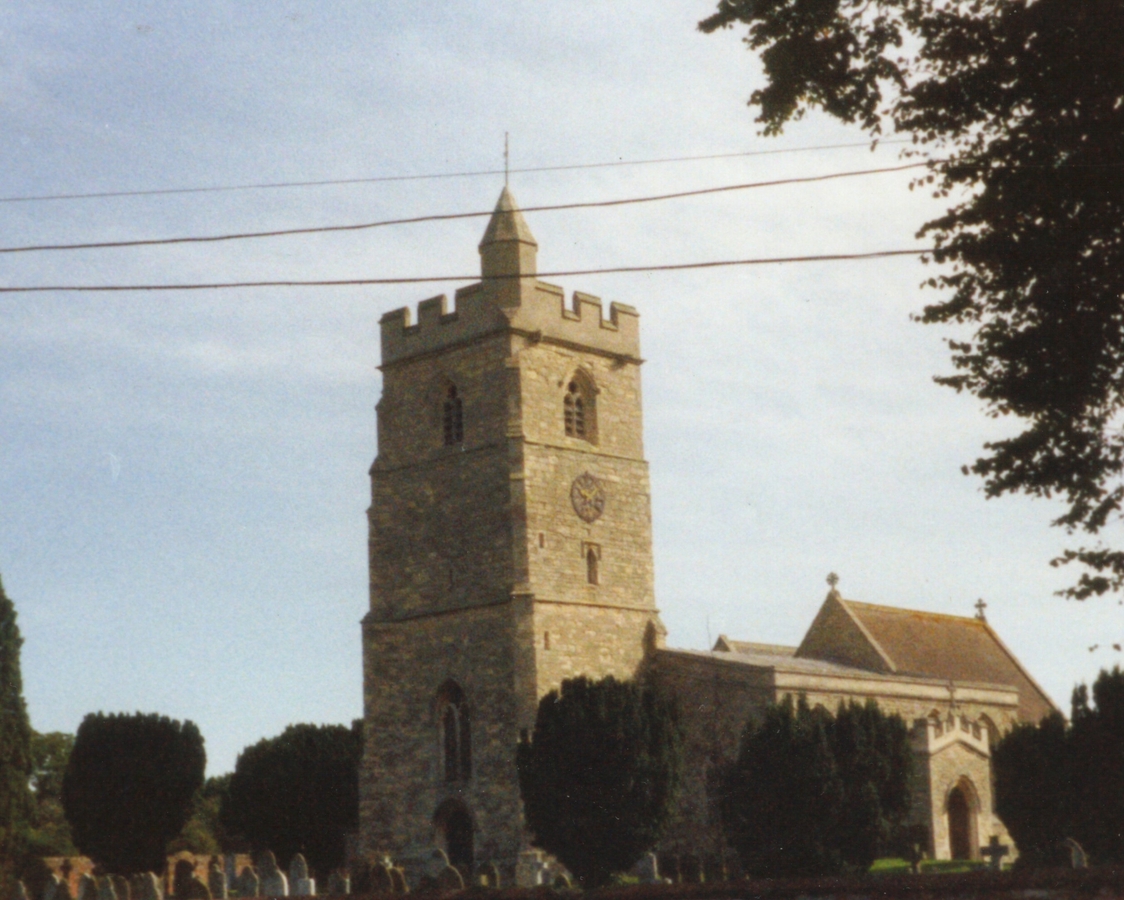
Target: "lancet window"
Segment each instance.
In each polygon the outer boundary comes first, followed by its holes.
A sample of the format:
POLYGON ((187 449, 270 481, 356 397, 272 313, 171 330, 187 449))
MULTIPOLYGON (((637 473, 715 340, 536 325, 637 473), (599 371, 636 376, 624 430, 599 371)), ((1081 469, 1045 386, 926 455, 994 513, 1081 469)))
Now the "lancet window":
POLYGON ((442 777, 447 783, 467 780, 471 775, 472 758, 470 717, 463 690, 452 680, 446 682, 438 693, 437 706, 442 777))
POLYGON ((447 391, 443 408, 443 423, 444 445, 451 446, 463 442, 464 435, 463 424, 463 404, 455 385, 450 385, 447 391))

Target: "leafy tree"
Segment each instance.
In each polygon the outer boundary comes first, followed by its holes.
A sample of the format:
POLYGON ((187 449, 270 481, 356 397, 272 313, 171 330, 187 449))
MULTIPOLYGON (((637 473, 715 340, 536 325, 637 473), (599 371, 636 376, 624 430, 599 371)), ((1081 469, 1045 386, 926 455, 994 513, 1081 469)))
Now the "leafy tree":
MULTIPOLYGON (((1118 37, 1124 32, 1124 3, 1109 0, 719 0, 716 12, 699 25, 706 32, 738 23, 748 25, 747 46, 761 54, 766 84, 750 96, 768 135, 815 107, 847 123, 857 123, 875 139, 886 130, 913 136, 912 154, 930 157, 930 173, 922 180, 955 204, 918 233, 934 241, 933 260, 950 266, 926 284, 950 291, 947 299, 924 308, 922 322, 962 324, 975 331, 970 339, 949 341, 955 373, 935 380, 981 398, 989 415, 1021 419, 1021 434, 989 443, 969 471, 982 477, 988 497, 1017 492, 1065 498, 1067 509, 1053 524, 1093 534, 1120 517, 1124 494, 1124 435, 1118 426, 1124 403, 1124 316, 1124 198, 1119 175, 1124 158, 1124 76, 1118 37)), ((1090 567, 1067 593, 1080 599, 1124 586, 1124 552, 1098 546, 1066 552, 1055 564, 1076 560, 1090 567)))
POLYGON ((62 783, 62 802, 76 847, 108 870, 124 874, 163 868, 167 843, 180 832, 190 813, 192 797, 202 785, 206 759, 203 739, 193 722, 179 722, 154 714, 93 714, 86 715, 79 727, 62 783))
POLYGON ((226 835, 220 820, 222 804, 229 790, 231 777, 229 773, 222 776, 208 778, 192 799, 191 814, 178 836, 172 840, 166 848, 168 854, 184 851, 205 855, 234 849, 226 835))
POLYGON ((1040 867, 1064 864, 1068 856, 1061 843, 1073 834, 1073 814, 1072 748, 1065 719, 1056 711, 1043 719, 1037 726, 1027 723, 1018 725, 1001 739, 993 750, 995 809, 1018 847, 1020 867, 1040 867))
MULTIPOLYGON (((31 750, 31 729, 22 690, 20 651, 23 641, 18 627, 16 609, 0 584, 0 883, 12 876, 7 864, 22 851, 23 834, 32 813, 32 799, 29 788, 29 779, 32 771, 31 750)), ((0 888, 7 888, 7 884, 0 884, 0 888)))
POLYGON ((28 832, 28 853, 40 856, 68 856, 77 854, 62 806, 62 786, 64 774, 75 740, 74 735, 58 732, 42 734, 33 731, 31 745, 33 767, 30 781, 35 801, 34 827, 28 832))
POLYGON ((856 703, 841 704, 834 719, 828 723, 829 742, 843 788, 838 830, 833 841, 846 865, 867 871, 875 859, 888 855, 902 843, 906 819, 910 810, 913 760, 908 730, 899 715, 886 715, 872 699, 863 706, 856 703))
POLYGON ((680 777, 681 733, 676 707, 650 687, 609 677, 594 682, 584 677, 563 681, 561 688, 544 696, 539 703, 533 734, 520 742, 516 759, 525 818, 536 845, 555 855, 586 888, 604 884, 613 872, 628 869, 657 842, 671 809, 680 777))
POLYGON ((844 790, 828 737, 829 714, 820 709, 811 710, 803 696, 795 706, 790 695, 781 702, 768 708, 759 724, 748 722, 742 736, 738 756, 728 772, 722 812, 727 839, 739 856, 746 870, 758 876, 775 877, 838 872, 843 861, 834 840, 842 813, 844 790))
POLYGON ((293 855, 303 853, 311 868, 322 875, 345 863, 345 835, 358 825, 358 767, 363 750, 361 724, 357 719, 351 728, 341 725, 290 724, 280 736, 263 740, 244 749, 238 758, 220 812, 220 824, 229 834, 244 838, 257 850, 272 850, 282 865, 287 865, 293 855))

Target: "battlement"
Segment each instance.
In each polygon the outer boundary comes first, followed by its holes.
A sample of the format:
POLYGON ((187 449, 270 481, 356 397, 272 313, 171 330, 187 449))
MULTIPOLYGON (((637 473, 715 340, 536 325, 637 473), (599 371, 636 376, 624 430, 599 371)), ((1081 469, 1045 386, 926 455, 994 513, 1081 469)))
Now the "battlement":
POLYGON ((920 718, 914 721, 912 737, 912 742, 915 750, 933 755, 956 743, 962 743, 984 756, 991 755, 988 728, 979 721, 971 721, 965 716, 950 713, 946 718, 942 719, 934 717, 920 718))
POLYGON ((634 307, 614 302, 609 305, 609 318, 604 318, 601 298, 575 290, 568 306, 561 287, 530 278, 518 279, 517 304, 510 304, 508 285, 489 279, 458 289, 455 294, 455 308, 450 310, 447 295, 438 295, 418 303, 416 323, 411 321, 411 311, 407 306, 387 313, 380 320, 382 365, 386 365, 492 334, 513 333, 528 335, 537 340, 578 347, 622 358, 639 359, 639 314, 634 307))

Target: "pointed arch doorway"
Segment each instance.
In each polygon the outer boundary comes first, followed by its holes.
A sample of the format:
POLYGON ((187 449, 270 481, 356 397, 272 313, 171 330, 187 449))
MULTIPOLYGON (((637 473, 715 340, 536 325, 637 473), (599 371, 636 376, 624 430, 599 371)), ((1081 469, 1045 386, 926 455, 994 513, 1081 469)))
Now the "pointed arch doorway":
POLYGON ((951 858, 955 860, 966 860, 976 858, 975 850, 978 844, 976 838, 974 792, 970 784, 962 778, 950 791, 947 800, 948 832, 951 858))
POLYGON ((452 866, 460 868, 465 867, 471 872, 474 867, 474 832, 471 814, 463 802, 450 798, 441 804, 434 816, 434 824, 452 866))

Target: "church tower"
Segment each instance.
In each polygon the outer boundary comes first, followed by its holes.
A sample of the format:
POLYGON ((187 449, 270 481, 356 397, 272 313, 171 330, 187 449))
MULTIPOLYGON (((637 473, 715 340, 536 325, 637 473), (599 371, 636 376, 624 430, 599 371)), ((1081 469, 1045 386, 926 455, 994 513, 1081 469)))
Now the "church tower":
POLYGON ((370 611, 363 620, 365 754, 361 770, 359 854, 415 864, 434 846, 443 847, 457 866, 494 862, 509 872, 526 841, 514 759, 520 732, 532 728, 539 697, 574 675, 631 677, 664 633, 654 603, 649 479, 642 443, 638 313, 615 302, 604 319, 600 299, 576 292, 568 305, 561 288, 536 280, 537 245, 510 192, 504 188, 480 245, 482 280, 456 292, 453 311, 443 295, 420 302, 415 325, 407 308, 390 312, 381 319, 383 395, 377 407, 378 453, 371 470, 372 502, 369 512, 370 611))

